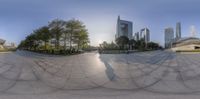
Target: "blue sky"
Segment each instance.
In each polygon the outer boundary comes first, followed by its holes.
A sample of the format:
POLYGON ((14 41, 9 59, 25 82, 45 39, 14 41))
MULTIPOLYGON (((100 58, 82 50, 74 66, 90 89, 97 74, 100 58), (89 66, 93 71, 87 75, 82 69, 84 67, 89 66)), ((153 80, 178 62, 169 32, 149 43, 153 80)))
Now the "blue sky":
POLYGON ((190 36, 190 26, 194 24, 198 33, 200 29, 200 5, 199 7, 200 1, 198 0, 0 0, 0 38, 6 39, 7 41, 19 43, 23 39, 35 29, 41 26, 49 24, 48 22, 56 18, 67 20, 74 18, 78 19, 84 22, 89 32, 90 39, 91 41, 91 45, 97 45, 101 41, 110 41, 114 40, 114 36, 116 31, 117 16, 120 15, 123 20, 128 20, 133 22, 133 31, 134 33, 145 27, 149 27, 151 34, 151 40, 163 44, 164 42, 164 28, 169 27, 175 27, 176 23, 180 21, 182 25, 182 36, 190 36))

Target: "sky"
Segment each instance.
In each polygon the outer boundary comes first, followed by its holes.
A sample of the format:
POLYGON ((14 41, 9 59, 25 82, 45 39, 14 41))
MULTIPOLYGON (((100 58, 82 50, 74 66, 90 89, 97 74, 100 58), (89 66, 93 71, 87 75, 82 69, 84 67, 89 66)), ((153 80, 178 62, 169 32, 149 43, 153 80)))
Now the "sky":
POLYGON ((120 15, 121 19, 131 21, 133 22, 133 33, 134 33, 145 27, 150 29, 150 40, 163 45, 164 41, 164 28, 171 27, 175 28, 176 22, 181 22, 182 28, 182 36, 186 37, 190 36, 190 27, 195 26, 197 33, 199 38, 200 24, 200 5, 200 0, 0 0, 0 38, 4 39, 10 42, 15 42, 17 45, 22 40, 35 29, 48 24, 48 22, 52 20, 57 18, 65 20, 69 20, 73 18, 81 20, 85 24, 87 29, 88 29, 90 41, 92 46, 97 46, 100 42, 105 41, 109 42, 114 41, 116 30, 117 17, 120 15))

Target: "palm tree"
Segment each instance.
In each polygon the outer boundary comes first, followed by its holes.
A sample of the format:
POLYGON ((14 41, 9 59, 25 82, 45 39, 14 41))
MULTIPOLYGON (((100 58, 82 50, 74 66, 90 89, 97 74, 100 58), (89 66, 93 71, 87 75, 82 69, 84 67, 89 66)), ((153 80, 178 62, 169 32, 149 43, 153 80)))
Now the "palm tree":
POLYGON ((50 31, 55 38, 56 40, 55 46, 58 50, 60 46, 60 39, 64 31, 64 27, 66 22, 63 20, 56 19, 52 21, 51 21, 48 26, 49 26, 50 31))

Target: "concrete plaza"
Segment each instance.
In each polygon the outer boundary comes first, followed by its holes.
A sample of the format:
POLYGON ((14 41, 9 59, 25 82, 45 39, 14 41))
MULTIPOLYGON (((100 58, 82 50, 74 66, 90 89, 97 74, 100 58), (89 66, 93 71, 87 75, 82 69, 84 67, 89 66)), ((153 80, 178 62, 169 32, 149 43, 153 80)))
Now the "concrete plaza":
POLYGON ((164 51, 141 52, 130 54, 99 54, 95 52, 69 56, 57 56, 45 55, 24 51, 19 51, 12 53, 0 53, 0 99, 123 99, 165 99, 176 98, 187 99, 192 97, 192 99, 199 99, 200 91, 200 54, 182 54, 164 51))

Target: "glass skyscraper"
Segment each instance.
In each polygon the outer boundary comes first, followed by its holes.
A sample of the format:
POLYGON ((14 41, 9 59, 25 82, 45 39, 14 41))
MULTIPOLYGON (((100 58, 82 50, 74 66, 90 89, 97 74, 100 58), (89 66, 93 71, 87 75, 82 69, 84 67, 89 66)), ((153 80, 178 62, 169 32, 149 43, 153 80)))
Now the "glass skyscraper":
POLYGON ((140 39, 144 39, 144 40, 146 43, 150 41, 150 30, 147 28, 143 28, 145 29, 141 29, 140 34, 140 39))
POLYGON ((172 27, 169 27, 165 29, 165 48, 171 48, 172 46, 172 44, 174 40, 174 31, 172 27))
POLYGON ((176 24, 176 40, 180 39, 181 37, 181 23, 179 22, 177 23, 176 24))
POLYGON ((121 16, 118 16, 117 25, 117 31, 116 29, 117 32, 115 36, 115 38, 117 38, 121 36, 125 36, 129 38, 130 39, 134 38, 132 36, 132 30, 133 32, 132 27, 132 22, 130 21, 121 20, 120 17, 121 16))

